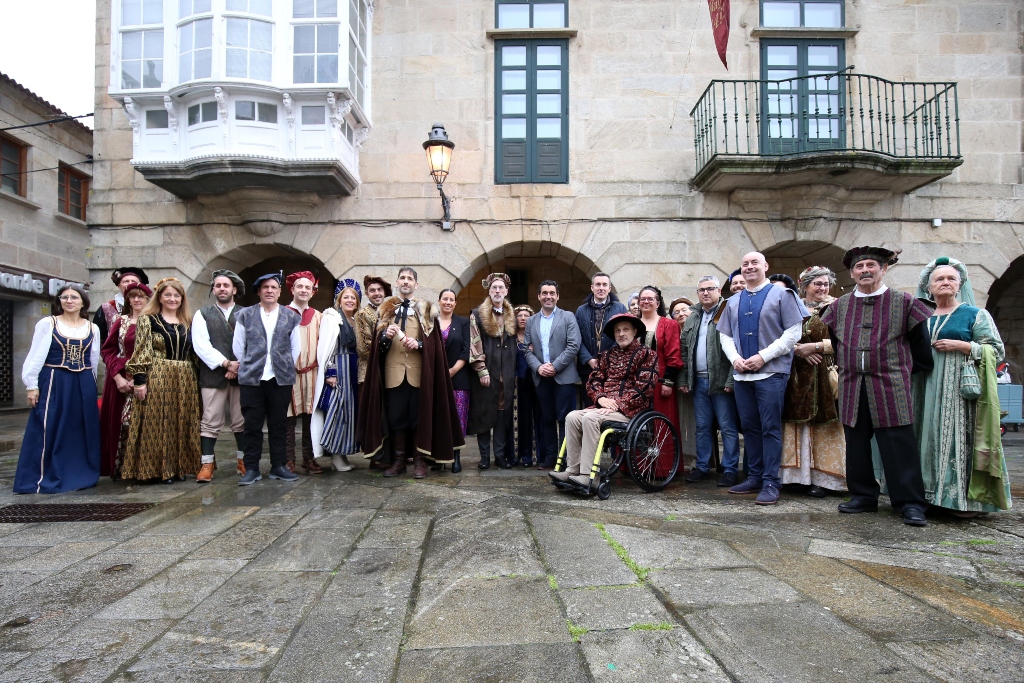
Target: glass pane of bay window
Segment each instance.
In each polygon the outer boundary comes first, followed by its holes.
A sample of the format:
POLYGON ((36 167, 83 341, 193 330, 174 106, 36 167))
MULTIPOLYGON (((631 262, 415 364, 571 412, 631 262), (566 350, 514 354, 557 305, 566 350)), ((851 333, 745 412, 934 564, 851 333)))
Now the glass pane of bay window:
POLYGON ((272 104, 264 103, 257 103, 257 121, 276 124, 278 119, 277 112, 277 106, 272 104))
POLYGON ((256 103, 252 101, 235 101, 235 120, 252 121, 256 120, 256 103))
POLYGON ((560 2, 558 3, 538 3, 533 5, 533 28, 563 28, 566 26, 565 15, 565 4, 560 2))
POLYGON ((841 27, 842 23, 841 6, 838 2, 807 2, 804 7, 804 27, 827 28, 832 28, 841 27))
POLYGON ((324 125, 326 120, 325 109, 323 106, 302 106, 301 121, 302 125, 324 125))
POLYGON ((763 18, 762 23, 763 27, 800 27, 800 2, 763 2, 762 7, 763 18))
POLYGON ((125 32, 121 34, 121 87, 125 89, 150 88, 157 88, 162 85, 163 71, 163 31, 141 31, 125 32))
POLYGON ((316 81, 319 83, 338 83, 338 54, 331 55, 318 55, 316 59, 316 81))
POLYGON ((337 17, 337 10, 338 0, 316 0, 316 16, 320 18, 326 18, 337 17))
POLYGON ((293 18, 312 18, 314 15, 314 4, 313 0, 293 0, 293 18))
POLYGON ((154 109, 146 111, 146 129, 168 129, 169 121, 168 113, 166 109, 154 109))
POLYGON ((523 3, 521 4, 502 4, 498 6, 498 28, 530 28, 530 8, 529 4, 523 3))

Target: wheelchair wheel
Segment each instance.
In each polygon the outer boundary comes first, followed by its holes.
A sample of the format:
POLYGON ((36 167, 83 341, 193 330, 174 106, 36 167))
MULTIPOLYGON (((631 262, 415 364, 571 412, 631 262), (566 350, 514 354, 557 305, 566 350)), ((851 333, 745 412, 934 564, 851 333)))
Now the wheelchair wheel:
POLYGON ((668 418, 657 412, 652 412, 641 420, 635 428, 632 438, 626 448, 626 455, 632 477, 641 488, 649 492, 659 491, 665 488, 675 475, 679 467, 681 458, 679 440, 674 426, 668 418))
POLYGON ((602 500, 606 500, 610 497, 611 493, 611 486, 609 481, 604 481, 598 486, 597 491, 597 495, 598 499, 602 500))

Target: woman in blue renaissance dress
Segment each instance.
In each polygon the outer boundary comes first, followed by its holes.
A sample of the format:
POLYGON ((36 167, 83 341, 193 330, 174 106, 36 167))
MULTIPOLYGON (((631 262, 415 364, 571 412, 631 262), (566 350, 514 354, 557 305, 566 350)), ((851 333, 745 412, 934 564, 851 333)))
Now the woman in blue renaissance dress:
POLYGON ((59 289, 53 305, 54 314, 36 323, 31 348, 23 366, 22 376, 31 410, 22 445, 13 488, 15 493, 59 493, 92 487, 98 483, 100 467, 100 430, 96 376, 101 344, 98 327, 88 320, 89 297, 80 286, 68 284, 59 289))

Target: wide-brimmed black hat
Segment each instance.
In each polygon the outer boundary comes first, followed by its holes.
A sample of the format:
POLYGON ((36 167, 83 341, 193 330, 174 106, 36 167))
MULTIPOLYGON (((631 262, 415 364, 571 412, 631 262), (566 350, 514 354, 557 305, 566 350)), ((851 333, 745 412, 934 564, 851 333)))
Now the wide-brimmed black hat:
POLYGON ((853 266, 860 261, 869 259, 877 261, 881 266, 891 266, 896 264, 899 259, 900 250, 891 250, 883 247, 871 246, 863 246, 853 248, 846 252, 843 259, 843 264, 846 269, 852 269, 853 266))
POLYGON ((603 334, 614 339, 614 327, 619 322, 628 322, 633 325, 635 332, 638 337, 642 334, 646 333, 646 327, 642 320, 629 313, 620 313, 606 321, 603 330, 603 334))
POLYGON ((111 273, 111 279, 115 285, 119 285, 121 280, 125 275, 132 274, 139 278, 140 282, 147 285, 149 284, 149 280, 148 276, 142 268, 134 267, 128 267, 115 270, 111 273))

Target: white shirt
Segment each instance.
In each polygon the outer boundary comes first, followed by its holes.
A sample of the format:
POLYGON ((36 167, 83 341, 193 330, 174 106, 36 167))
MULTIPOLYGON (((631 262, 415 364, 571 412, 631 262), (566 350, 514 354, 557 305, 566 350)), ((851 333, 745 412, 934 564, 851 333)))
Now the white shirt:
MULTIPOLYGON (((192 329, 193 347, 199 359, 211 369, 221 367, 226 357, 213 346, 210 340, 209 332, 206 321, 201 312, 197 311, 192 322, 192 329)), ((231 308, 225 309, 217 303, 216 307, 221 313, 227 322, 235 305, 232 303, 231 308)))
POLYGON ((861 292, 860 290, 855 288, 854 293, 854 297, 864 298, 878 296, 882 294, 888 290, 888 286, 883 284, 878 290, 869 294, 861 292))
MULTIPOLYGON (((31 345, 23 365, 22 380, 27 390, 37 390, 40 373, 45 364, 45 360, 50 350, 53 330, 53 317, 47 316, 36 323, 31 345)), ((70 328, 58 319, 58 333, 70 339, 84 339, 88 334, 92 334, 93 339, 90 351, 90 363, 94 378, 96 377, 100 354, 99 328, 94 324, 84 325, 78 328, 70 328)))
MULTIPOLYGON (((272 345, 273 335, 279 316, 281 306, 277 304, 269 314, 260 304, 258 306, 266 335, 266 345, 267 351, 263 374, 260 381, 266 381, 275 377, 272 362, 272 345)), ((236 358, 240 359, 244 358, 246 349, 245 328, 241 325, 236 325, 233 338, 232 349, 236 358)), ((292 362, 296 363, 301 352, 301 341, 299 325, 295 325, 290 335, 290 342, 292 362)))
MULTIPOLYGON (((778 357, 792 352, 802 335, 803 321, 785 330, 781 336, 763 349, 759 350, 759 354, 766 363, 778 357)), ((720 333, 720 340, 723 351, 731 362, 743 358, 738 352, 733 338, 720 333)), ((757 381, 773 376, 773 372, 738 373, 734 372, 734 380, 739 381, 757 381)), ((747 291, 759 291, 767 286, 775 286, 766 279, 762 284, 747 291)))

